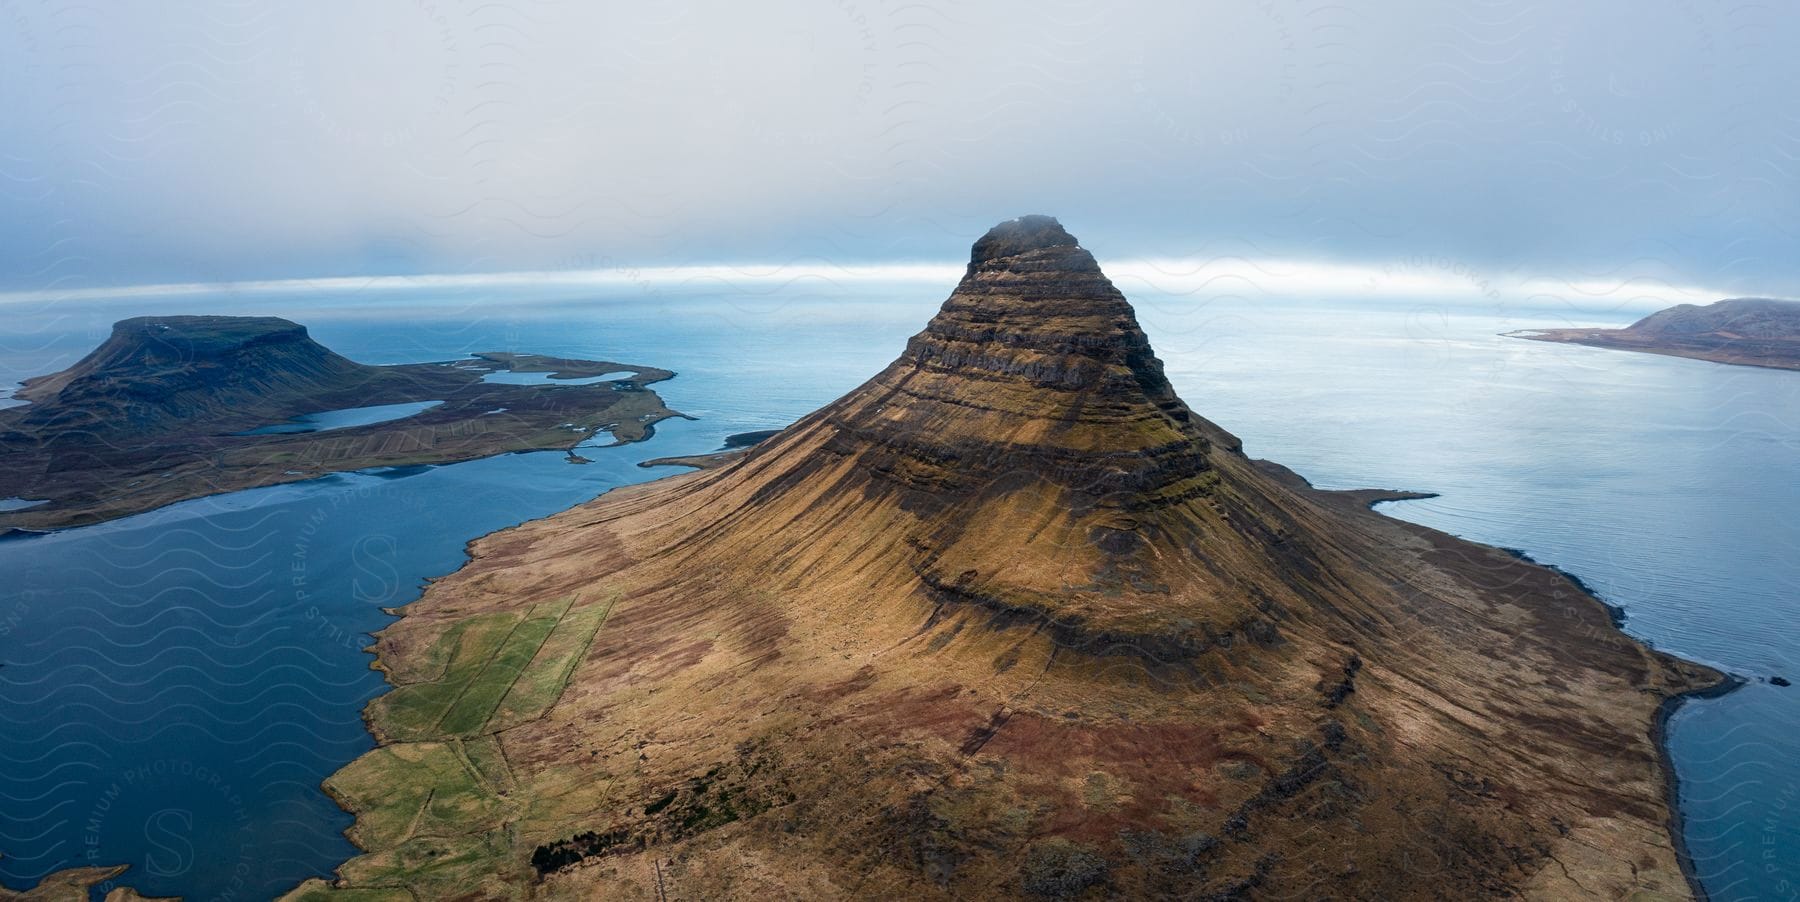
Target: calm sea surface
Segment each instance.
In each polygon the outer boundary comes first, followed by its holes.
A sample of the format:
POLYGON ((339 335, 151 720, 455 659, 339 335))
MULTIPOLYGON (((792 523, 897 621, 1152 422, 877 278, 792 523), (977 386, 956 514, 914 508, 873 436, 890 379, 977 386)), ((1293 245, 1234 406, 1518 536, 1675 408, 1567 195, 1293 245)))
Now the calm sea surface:
MULTIPOLYGON (((386 686, 361 647, 429 578, 457 568, 467 539, 572 506, 614 486, 667 473, 635 467, 644 458, 714 450, 731 433, 781 426, 852 388, 890 361, 933 312, 951 285, 569 292, 396 290, 26 306, 0 309, 0 384, 66 366, 104 338, 113 319, 151 313, 270 313, 304 322, 324 344, 369 364, 443 360, 494 349, 652 364, 681 373, 657 388, 672 406, 700 419, 665 423, 649 443, 585 452, 595 463, 570 465, 559 452, 513 455, 451 466, 352 474, 198 500, 102 525, 0 543, 0 884, 19 887, 64 866, 130 863, 126 881, 147 893, 200 900, 269 898, 355 854, 341 833, 350 820, 318 790, 320 780, 371 746, 359 709, 386 686)), ((1768 685, 1769 675, 1800 676, 1800 375, 1498 337, 1507 329, 1629 322, 1636 312, 1400 302, 1204 301, 1123 286, 1189 405, 1244 438, 1249 453, 1281 461, 1326 488, 1387 487, 1439 492, 1441 497, 1387 506, 1385 512, 1561 565, 1625 611, 1631 634, 1750 679, 1736 694, 1683 706, 1670 724, 1688 844, 1715 900, 1800 898, 1800 690, 1768 685)))

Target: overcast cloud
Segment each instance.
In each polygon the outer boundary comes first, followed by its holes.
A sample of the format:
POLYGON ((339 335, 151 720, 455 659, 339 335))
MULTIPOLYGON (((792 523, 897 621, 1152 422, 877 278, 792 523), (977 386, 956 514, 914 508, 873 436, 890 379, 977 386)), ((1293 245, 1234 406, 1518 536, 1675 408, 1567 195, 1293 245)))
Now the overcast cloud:
POLYGON ((0 0, 0 289, 43 291, 126 284, 405 273, 471 273, 707 263, 954 262, 991 222, 1026 212, 1054 213, 1104 259, 1272 258, 1432 269, 1498 279, 1610 279, 1700 285, 1730 293, 1799 294, 1800 160, 1800 13, 1792 4, 1653 0, 1556 3, 1297 0, 1090 3, 808 2, 607 3, 425 0, 168 4, 0 0))

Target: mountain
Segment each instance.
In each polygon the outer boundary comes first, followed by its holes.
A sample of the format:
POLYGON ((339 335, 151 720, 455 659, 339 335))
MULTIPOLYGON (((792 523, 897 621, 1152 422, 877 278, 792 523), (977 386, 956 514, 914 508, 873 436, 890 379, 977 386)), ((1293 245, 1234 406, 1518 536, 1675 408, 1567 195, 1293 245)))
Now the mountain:
POLYGON ((646 386, 675 374, 651 367, 495 352, 455 362, 373 366, 354 362, 314 341, 302 325, 274 317, 166 316, 122 320, 96 349, 62 372, 28 379, 14 395, 26 404, 0 410, 0 502, 0 536, 10 527, 43 529, 97 522, 200 496, 369 467, 443 463, 520 450, 569 449, 604 429, 623 442, 644 438, 655 421, 675 415, 646 386), (488 382, 485 377, 506 370, 549 374, 542 386, 488 382), (313 427, 295 418, 351 412, 405 404, 400 410, 352 413, 342 426, 313 427), (552 379, 614 374, 619 379, 590 385, 556 385, 552 379))
POLYGON ((1657 312, 1629 326, 1627 331, 1663 337, 1713 335, 1729 339, 1800 341, 1800 301, 1745 298, 1723 300, 1704 306, 1684 304, 1657 312))
POLYGON ((872 380, 724 465, 610 493, 585 506, 476 541, 467 567, 438 582, 377 638, 378 663, 396 686, 364 712, 380 746, 326 781, 327 790, 358 817, 349 835, 366 853, 290 899, 396 886, 430 898, 1501 898, 1688 898, 1655 730, 1674 698, 1720 685, 1720 674, 1644 648, 1617 631, 1607 608, 1563 575, 1503 552, 1370 512, 1369 504, 1410 493, 1316 491, 1283 467, 1246 458, 1236 437, 1194 413, 1174 392, 1128 302, 1056 220, 1035 216, 1001 223, 975 244, 966 274, 934 319, 872 380))
POLYGON ((15 397, 40 403, 26 412, 26 424, 66 426, 78 420, 85 429, 108 432, 165 431, 202 418, 235 415, 237 411, 292 407, 296 401, 339 390, 347 382, 365 382, 380 375, 378 368, 355 363, 313 341, 303 326, 276 317, 175 316, 132 318, 116 323, 108 339, 66 371, 26 381, 15 397))
POLYGON ((1704 306, 1684 304, 1658 311, 1623 329, 1564 329, 1511 333, 1532 340, 1572 343, 1701 359, 1722 363, 1800 370, 1800 301, 1751 298, 1726 299, 1704 306))

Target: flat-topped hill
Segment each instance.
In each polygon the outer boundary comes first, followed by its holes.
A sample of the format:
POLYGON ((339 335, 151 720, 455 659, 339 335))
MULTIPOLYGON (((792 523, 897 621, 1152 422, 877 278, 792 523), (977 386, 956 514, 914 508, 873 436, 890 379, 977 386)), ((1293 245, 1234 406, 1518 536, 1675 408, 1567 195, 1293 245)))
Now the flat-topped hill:
POLYGON ((304 405, 312 397, 334 393, 377 376, 379 369, 350 361, 312 340, 302 326, 278 317, 173 316, 131 318, 117 323, 107 341, 65 371, 28 380, 15 396, 35 402, 22 421, 32 425, 67 426, 76 418, 90 431, 163 431, 203 418, 304 405))

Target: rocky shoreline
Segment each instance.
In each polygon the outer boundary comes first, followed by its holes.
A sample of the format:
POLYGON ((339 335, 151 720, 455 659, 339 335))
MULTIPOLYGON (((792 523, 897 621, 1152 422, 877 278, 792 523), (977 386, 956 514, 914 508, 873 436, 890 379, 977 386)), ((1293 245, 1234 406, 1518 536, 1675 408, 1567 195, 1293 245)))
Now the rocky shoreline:
POLYGON ((1709 687, 1699 688, 1664 699, 1656 713, 1651 737, 1659 750, 1666 783, 1665 793, 1670 813, 1668 828, 1676 849, 1678 860, 1696 902, 1708 902, 1710 895, 1699 879, 1685 834, 1685 813, 1681 807, 1679 781, 1667 737, 1667 725, 1671 717, 1687 702, 1720 698, 1741 688, 1746 682, 1742 677, 1727 673, 1721 682, 1709 687))
POLYGON ((681 466, 699 469, 712 469, 724 466, 744 457, 754 446, 779 434, 781 430, 775 429, 739 433, 728 436, 720 450, 703 454, 660 457, 640 462, 638 466, 645 468, 668 466, 681 466))
MULTIPOLYGON (((1666 733, 1667 723, 1685 702, 1720 698, 1738 689, 1747 683, 1745 677, 1723 672, 1721 682, 1672 695, 1662 701, 1655 714, 1651 729, 1652 740, 1658 749, 1665 779, 1665 797, 1670 812, 1669 831, 1681 869, 1697 902, 1707 902, 1710 896, 1698 877, 1685 836, 1685 814, 1681 806, 1679 780, 1666 733)), ((1523 550, 1505 546, 1493 546, 1523 562, 1556 573, 1608 612, 1613 628, 1626 635, 1627 610, 1623 607, 1608 601, 1577 575, 1557 565, 1540 562, 1523 550)), ((1435 493, 1396 493, 1391 497, 1380 497, 1370 502, 1371 509, 1382 503, 1438 497, 1435 493)), ((1633 640, 1649 648, 1656 647, 1648 640, 1632 636, 1633 640)))

